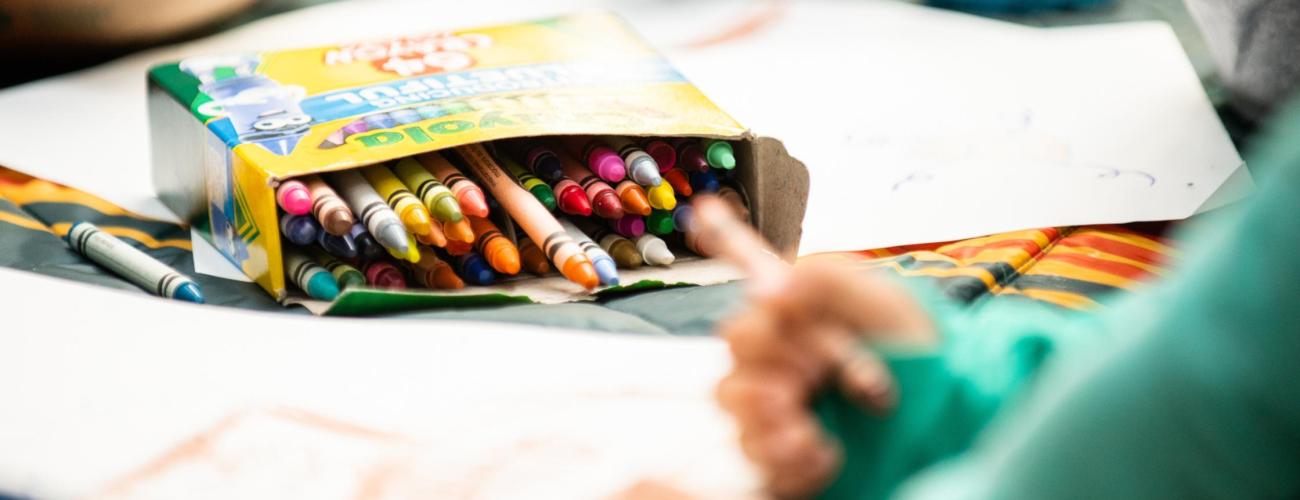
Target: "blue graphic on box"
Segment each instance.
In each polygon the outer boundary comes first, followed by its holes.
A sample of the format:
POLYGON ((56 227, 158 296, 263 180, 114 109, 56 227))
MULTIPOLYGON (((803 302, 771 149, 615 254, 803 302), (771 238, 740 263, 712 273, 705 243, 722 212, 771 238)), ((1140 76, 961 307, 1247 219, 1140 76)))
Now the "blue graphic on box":
POLYGON ((199 112, 206 115, 225 117, 209 123, 209 127, 231 147, 241 143, 257 144, 278 155, 288 155, 310 128, 312 116, 304 112, 301 106, 306 91, 301 86, 285 85, 255 72, 260 60, 255 53, 187 58, 179 64, 180 69, 200 80, 199 90, 213 100, 200 106, 199 112))

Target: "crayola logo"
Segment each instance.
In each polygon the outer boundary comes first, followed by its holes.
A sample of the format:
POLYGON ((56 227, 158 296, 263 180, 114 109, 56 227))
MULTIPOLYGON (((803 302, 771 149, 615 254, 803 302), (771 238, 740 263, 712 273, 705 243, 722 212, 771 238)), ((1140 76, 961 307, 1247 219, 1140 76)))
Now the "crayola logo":
POLYGON ((355 136, 355 140, 359 142, 367 148, 381 147, 399 143, 409 139, 418 144, 433 142, 436 136, 456 134, 475 129, 487 129, 503 126, 516 126, 521 121, 526 121, 519 118, 508 118, 499 112, 490 112, 484 114, 477 122, 461 119, 452 119, 439 121, 424 127, 416 126, 405 127, 395 130, 383 130, 355 136))

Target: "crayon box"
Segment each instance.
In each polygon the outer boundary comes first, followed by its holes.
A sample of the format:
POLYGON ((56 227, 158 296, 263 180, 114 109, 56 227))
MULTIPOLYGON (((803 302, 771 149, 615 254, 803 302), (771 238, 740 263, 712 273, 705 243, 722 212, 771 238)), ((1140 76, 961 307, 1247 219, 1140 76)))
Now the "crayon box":
MULTIPOLYGON (((737 275, 710 259, 683 260, 668 267, 645 267, 626 273, 621 286, 589 292, 560 278, 515 279, 490 287, 470 287, 459 291, 349 289, 331 303, 307 300, 286 280, 275 195, 279 183, 301 176, 352 169, 469 144, 515 138, 578 135, 723 139, 733 143, 737 164, 732 181, 748 200, 754 225, 789 259, 796 254, 808 190, 808 171, 774 139, 754 134, 722 111, 614 14, 592 12, 507 25, 420 34, 327 47, 196 57, 152 67, 148 76, 153 180, 161 200, 180 217, 201 229, 226 258, 282 303, 301 303, 316 313, 352 315, 411 308, 523 302, 555 303, 653 287, 724 282, 737 275), (370 114, 420 109, 419 120, 343 134, 344 127, 370 114)), ((502 232, 514 238, 514 228, 502 227, 502 232)))

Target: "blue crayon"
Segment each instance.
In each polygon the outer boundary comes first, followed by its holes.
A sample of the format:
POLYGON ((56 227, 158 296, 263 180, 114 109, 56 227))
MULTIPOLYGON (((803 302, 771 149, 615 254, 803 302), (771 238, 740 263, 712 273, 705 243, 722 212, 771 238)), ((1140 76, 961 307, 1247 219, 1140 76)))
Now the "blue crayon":
POLYGON ((389 112, 389 115, 399 124, 407 124, 417 122, 421 120, 421 116, 417 111, 410 109, 401 109, 389 112))
POLYGON ((345 235, 339 236, 330 234, 324 231, 320 231, 317 236, 316 240, 317 244, 329 254, 342 259, 355 259, 359 254, 359 249, 354 239, 351 235, 345 235))
POLYGON ((597 245, 594 249, 584 248, 585 252, 592 262, 601 285, 604 286, 613 286, 619 284, 619 277, 616 264, 610 255, 597 245))
POLYGON ((311 214, 303 215, 291 215, 283 212, 280 217, 280 231, 283 237, 293 243, 299 245, 308 245, 317 239, 318 234, 324 233, 315 218, 311 214))
POLYGON ((485 286, 492 285, 496 279, 495 273, 484 258, 476 252, 471 251, 454 259, 457 273, 467 282, 474 285, 485 286))
POLYGON ((715 174, 710 170, 698 172, 692 172, 690 175, 690 181, 693 191, 698 193, 703 192, 715 193, 719 190, 720 184, 715 174))
POLYGON ((358 222, 352 228, 349 234, 357 248, 358 255, 365 260, 372 260, 387 255, 387 250, 379 244, 377 240, 370 234, 362 224, 358 222))
POLYGON ((378 129, 385 129, 394 127, 398 124, 391 116, 386 113, 378 113, 363 117, 362 120, 368 125, 371 130, 378 129))
POLYGON ((690 232, 693 228, 694 219, 692 206, 687 203, 679 203, 673 211, 672 217, 675 229, 679 232, 684 233, 690 232))

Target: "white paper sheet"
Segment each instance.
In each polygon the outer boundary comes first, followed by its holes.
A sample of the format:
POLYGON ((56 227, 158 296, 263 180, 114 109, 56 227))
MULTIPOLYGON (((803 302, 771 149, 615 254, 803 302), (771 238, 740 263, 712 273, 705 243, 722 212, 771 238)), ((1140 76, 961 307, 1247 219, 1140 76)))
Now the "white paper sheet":
POLYGON ((712 400, 713 387, 730 363, 721 341, 575 332, 502 324, 301 318, 188 305, 0 268, 0 280, 7 290, 22 290, 24 307, 7 310, 0 347, 0 486, 5 492, 42 498, 86 497, 105 493, 114 498, 358 498, 365 487, 372 498, 600 498, 649 477, 705 498, 736 498, 755 491, 757 480, 735 446, 733 425, 712 400), (77 314, 53 315, 46 307, 64 304, 76 296, 77 314))

